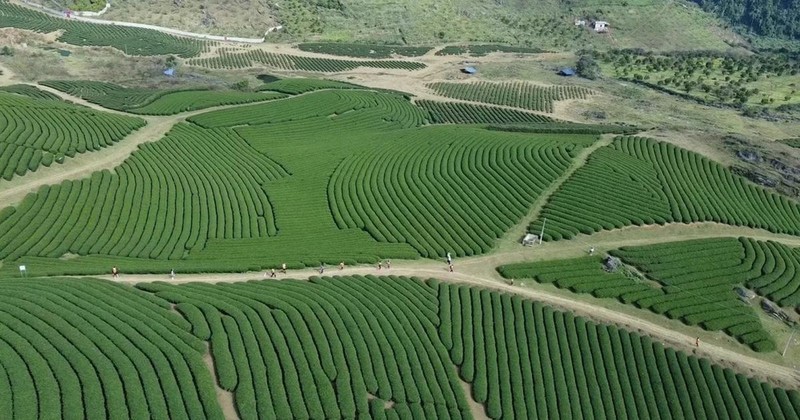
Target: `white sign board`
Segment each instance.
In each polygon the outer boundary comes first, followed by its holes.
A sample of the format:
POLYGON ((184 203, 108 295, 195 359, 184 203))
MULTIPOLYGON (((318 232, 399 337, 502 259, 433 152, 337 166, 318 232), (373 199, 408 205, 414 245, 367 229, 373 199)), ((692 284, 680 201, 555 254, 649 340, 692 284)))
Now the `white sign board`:
POLYGON ((21 265, 20 264, 19 269, 21 272, 25 272, 26 271, 26 267, 25 265, 21 265))

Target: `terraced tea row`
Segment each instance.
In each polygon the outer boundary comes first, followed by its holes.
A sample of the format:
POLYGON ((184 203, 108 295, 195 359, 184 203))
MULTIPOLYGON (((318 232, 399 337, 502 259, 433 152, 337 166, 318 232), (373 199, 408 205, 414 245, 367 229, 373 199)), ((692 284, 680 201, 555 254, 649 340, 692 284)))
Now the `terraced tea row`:
POLYGON ((258 90, 265 91, 273 91, 293 95, 309 92, 322 89, 364 89, 364 87, 350 83, 331 80, 304 78, 287 78, 273 81, 266 83, 258 88, 258 90))
MULTIPOLYGON (((42 166, 50 166, 54 161, 59 162, 66 156, 73 157, 77 154, 100 149, 114 144, 145 124, 143 119, 103 113, 52 99, 35 99, 28 96, 39 95, 29 89, 25 89, 26 96, 14 93, 0 92, 0 175, 6 180, 11 180, 15 175, 21 176, 42 166)), ((24 92, 20 88, 14 92, 24 92)))
POLYGON ((475 44, 473 45, 447 46, 437 51, 435 55, 439 56, 452 55, 469 55, 477 57, 497 52, 503 53, 532 54, 547 52, 547 51, 536 48, 511 46, 495 44, 475 44))
POLYGON ((62 100, 59 96, 53 93, 41 90, 31 85, 23 84, 16 84, 14 85, 0 86, 0 91, 18 94, 19 95, 28 97, 34 99, 41 99, 58 101, 62 100))
POLYGON ((625 226, 681 222, 685 223, 708 221, 764 229, 772 232, 800 235, 800 206, 797 202, 763 189, 732 173, 729 169, 698 154, 664 143, 649 139, 633 137, 619 137, 609 146, 598 150, 589 157, 588 163, 577 171, 552 196, 541 212, 541 217, 530 225, 530 231, 539 233, 546 217, 545 240, 569 239, 580 233, 589 234, 603 230, 617 229, 625 226))
POLYGON ((267 181, 286 176, 286 171, 274 162, 259 154, 249 153, 247 143, 232 132, 223 130, 205 130, 186 124, 179 124, 161 141, 145 144, 113 172, 104 171, 94 173, 91 178, 44 187, 26 197, 17 208, 4 208, 0 213, 0 259, 11 260, 26 255, 58 258, 68 253, 80 255, 99 254, 162 259, 179 259, 195 247, 202 247, 208 238, 247 238, 274 235, 276 230, 272 207, 262 186, 267 181))
POLYGON ((588 293, 599 298, 611 298, 711 331, 722 330, 757 351, 775 351, 775 342, 763 327, 752 307, 742 303, 735 293, 734 288, 741 285, 754 288, 761 293, 777 293, 777 297, 793 295, 783 303, 794 303, 799 294, 800 278, 793 278, 798 259, 794 250, 769 242, 762 242, 746 239, 723 238, 671 243, 639 247, 625 247, 610 252, 648 277, 643 279, 623 266, 613 272, 606 272, 602 256, 534 263, 515 264, 499 267, 500 274, 509 279, 532 278, 541 283, 550 283, 577 293, 588 293))
POLYGON ((740 284, 785 307, 800 308, 800 249, 790 247, 771 241, 759 241, 747 238, 739 238, 736 246, 733 239, 702 240, 647 247, 623 248, 613 254, 634 265, 656 278, 671 277, 670 281, 675 283, 692 280, 705 271, 712 273, 711 280, 740 284), (737 275, 724 271, 713 271, 721 267, 736 271, 737 275))
POLYGON ((151 295, 126 287, 99 280, 81 279, 14 280, 4 279, 0 284, 0 417, 8 419, 61 418, 103 419, 108 418, 224 418, 215 393, 213 378, 203 361, 205 343, 191 334, 189 322, 170 311, 168 303, 151 295))
POLYGON ((794 418, 800 409, 800 399, 797 392, 774 388, 698 358, 667 348, 652 340, 617 328, 594 323, 521 298, 473 288, 443 284, 438 286, 440 336, 462 378, 472 384, 472 393, 475 400, 485 405, 486 413, 491 418, 794 418))
POLYGON ((425 54, 433 48, 431 47, 415 47, 395 45, 362 44, 322 42, 324 43, 302 43, 297 45, 297 48, 303 51, 342 56, 365 58, 378 58, 376 59, 390 58, 395 55, 409 57, 417 57, 425 54))
POLYGON ((241 104, 282 98, 286 95, 274 92, 246 92, 230 90, 210 90, 206 88, 190 89, 157 89, 129 88, 111 83, 88 81, 47 81, 40 83, 107 108, 136 114, 153 115, 169 115, 216 106, 241 104))
POLYGON ((797 393, 770 386, 618 328, 598 324, 513 296, 476 288, 398 277, 352 277, 312 278, 311 282, 265 281, 218 285, 196 284, 177 286, 160 283, 138 286, 174 304, 192 324, 192 330, 198 338, 210 340, 221 387, 233 392, 241 418, 338 418, 342 417, 469 418, 477 414, 470 411, 452 363, 463 380, 471 383, 472 398, 481 404, 489 418, 672 418, 702 416, 709 418, 796 418, 800 403, 797 393))
POLYGON ((297 56, 273 53, 258 49, 253 49, 242 52, 235 50, 220 48, 217 56, 206 58, 197 58, 189 60, 187 64, 215 69, 243 69, 255 67, 266 66, 284 70, 297 70, 327 73, 334 73, 352 70, 361 67, 377 68, 382 69, 418 70, 427 67, 422 63, 410 61, 388 60, 377 60, 363 61, 297 56))
POLYGON ((365 229, 380 242, 407 242, 425 257, 444 256, 448 251, 458 256, 474 255, 486 252, 492 248, 495 240, 522 217, 539 194, 565 171, 579 149, 595 140, 594 136, 576 136, 556 139, 546 135, 538 136, 499 132, 490 136, 486 130, 451 129, 441 127, 434 130, 420 130, 368 151, 351 155, 342 162, 330 178, 328 195, 336 226, 365 229))
POLYGON ((6 0, 0 0, 0 27, 9 27, 29 30, 42 33, 49 33, 59 31, 63 31, 58 38, 59 41, 80 46, 108 46, 113 47, 129 55, 139 55, 144 56, 174 54, 185 58, 198 55, 208 48, 208 44, 203 41, 177 37, 153 30, 121 26, 94 24, 55 17, 17 5, 11 3, 6 0))
POLYGON ((429 112, 433 123, 474 124, 502 124, 525 123, 544 123, 555 122, 550 118, 542 115, 504 108, 453 102, 444 102, 425 100, 418 100, 414 103, 429 112))
POLYGON ((197 334, 209 340, 219 372, 219 386, 234 392, 238 413, 243 418, 354 418, 359 416, 417 418, 472 418, 469 408, 447 354, 437 336, 436 298, 431 289, 419 281, 354 277, 349 278, 316 280, 311 283, 290 281, 276 282, 253 282, 215 286, 197 284, 184 287, 154 284, 140 286, 178 305, 189 317, 197 334))
POLYGON ((488 82, 482 81, 465 83, 443 82, 430 83, 426 86, 439 95, 450 98, 507 106, 543 112, 553 112, 554 102, 569 99, 586 99, 591 93, 590 89, 574 86, 542 86, 524 82, 488 82))

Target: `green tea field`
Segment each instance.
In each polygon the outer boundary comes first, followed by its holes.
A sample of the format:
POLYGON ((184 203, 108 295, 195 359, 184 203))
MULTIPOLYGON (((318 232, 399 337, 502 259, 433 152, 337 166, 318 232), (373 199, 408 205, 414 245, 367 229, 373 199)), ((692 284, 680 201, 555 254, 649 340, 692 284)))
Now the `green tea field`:
MULTIPOLYGON (((0 419, 70 419, 799 419, 800 404, 800 117, 796 114, 798 57, 791 40, 768 42, 744 17, 718 18, 711 5, 660 0, 489 2, 378 2, 367 0, 266 2, 114 1, 100 17, 81 15, 82 2, 0 0, 0 419)), ((765 6, 764 25, 788 31, 787 12, 765 6)))

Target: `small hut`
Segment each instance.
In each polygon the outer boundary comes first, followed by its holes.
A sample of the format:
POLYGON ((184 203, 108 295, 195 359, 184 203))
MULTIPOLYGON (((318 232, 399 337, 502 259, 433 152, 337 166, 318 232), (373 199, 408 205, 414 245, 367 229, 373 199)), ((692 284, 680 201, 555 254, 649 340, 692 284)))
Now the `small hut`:
POLYGON ((577 71, 573 68, 569 67, 565 67, 565 68, 560 69, 558 73, 559 75, 567 77, 571 77, 575 75, 577 71))
POLYGON ((523 237, 522 241, 522 245, 525 246, 530 246, 535 245, 538 240, 539 240, 539 236, 534 234, 528 233, 523 237))

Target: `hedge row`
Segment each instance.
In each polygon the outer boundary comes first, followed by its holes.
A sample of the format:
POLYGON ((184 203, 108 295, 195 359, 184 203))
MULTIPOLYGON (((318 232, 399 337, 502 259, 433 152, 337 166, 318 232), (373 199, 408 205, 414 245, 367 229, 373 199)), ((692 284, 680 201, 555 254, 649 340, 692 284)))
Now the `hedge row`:
MULTIPOLYGON (((79 153, 96 151, 114 144, 145 124, 143 119, 103 113, 63 102, 45 98, 34 98, 12 93, 0 92, 0 176, 9 181, 15 176, 22 176, 43 166, 49 166, 55 161, 59 161, 66 156, 72 157, 79 153)), ((28 95, 34 95, 27 90, 28 95)))
POLYGON ((579 170, 553 194, 541 213, 542 217, 531 224, 531 232, 539 232, 545 217, 548 222, 544 240, 569 239, 580 233, 586 234, 633 225, 663 224, 677 222, 713 222, 764 229, 777 233, 800 235, 800 205, 795 201, 766 190, 733 173, 729 169, 698 154, 668 144, 645 138, 631 137, 618 137, 611 145, 592 154, 587 164, 579 170))
POLYGON ((663 346, 651 339, 610 326, 595 324, 582 318, 513 296, 461 286, 434 283, 430 286, 438 291, 441 341, 446 345, 462 379, 471 383, 473 399, 483 404, 489 418, 797 418, 800 404, 797 392, 775 388, 709 362, 663 346))

